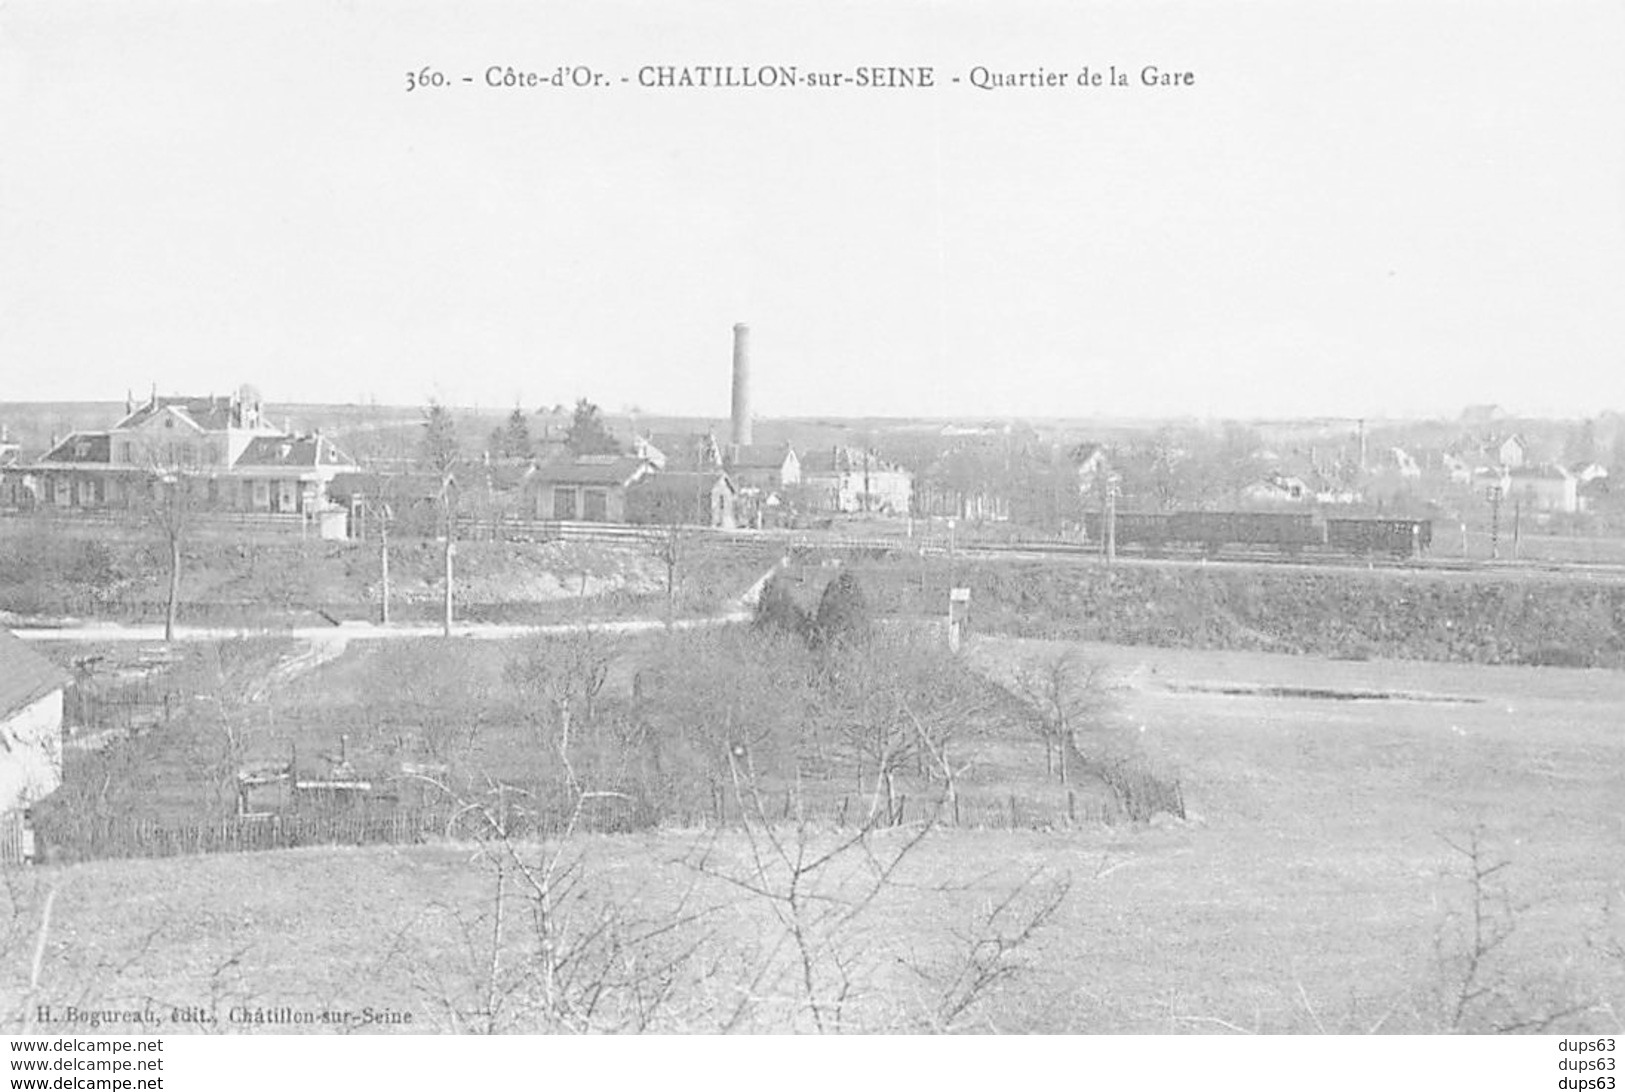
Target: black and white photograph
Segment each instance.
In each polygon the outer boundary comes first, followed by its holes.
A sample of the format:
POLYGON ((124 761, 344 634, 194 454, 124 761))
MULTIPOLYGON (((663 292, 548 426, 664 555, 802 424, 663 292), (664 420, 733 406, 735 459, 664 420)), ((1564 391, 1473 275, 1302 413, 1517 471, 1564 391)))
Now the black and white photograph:
MULTIPOLYGON (((0 7, 0 1014, 11 1081, 33 1042, 72 1041, 83 1080, 117 1042, 126 1088, 163 1088, 157 1063, 195 1037, 291 1037, 289 1058, 343 1036, 437 1036, 471 1066, 473 1035, 1067 1035, 1084 1073, 1092 1042, 1127 1036, 1141 1062, 1165 1051, 1143 1037, 1294 1039, 1535 1040, 1517 1087, 1610 1089, 1625 1007, 1625 18, 1620 3, 879 0, 875 3, 6 0, 0 7)), ((255 1087, 224 1066, 194 1087, 255 1087)))

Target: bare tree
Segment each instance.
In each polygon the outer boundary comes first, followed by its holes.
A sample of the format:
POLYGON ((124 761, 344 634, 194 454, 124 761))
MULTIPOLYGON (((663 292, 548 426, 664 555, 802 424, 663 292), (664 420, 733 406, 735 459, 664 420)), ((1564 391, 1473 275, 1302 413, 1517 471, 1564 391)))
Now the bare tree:
POLYGON ((173 642, 179 608, 183 561, 183 547, 194 526, 197 507, 196 484, 177 469, 152 468, 148 473, 143 508, 146 522, 158 532, 167 549, 168 575, 164 630, 164 641, 173 642))
POLYGON ((1575 999, 1572 990, 1557 990, 1551 983, 1536 983, 1517 971, 1518 963, 1512 949, 1520 918, 1531 907, 1514 902, 1503 878, 1512 861, 1495 855, 1488 847, 1483 829, 1474 827, 1465 837, 1442 839, 1458 861, 1458 875, 1467 892, 1466 907, 1449 913, 1435 938, 1440 1019, 1444 1028, 1455 1032, 1544 1033, 1592 1007, 1590 999, 1575 999))
POLYGON ((455 422, 448 408, 431 399, 424 416, 423 462, 440 481, 438 499, 443 539, 444 591, 443 612, 443 636, 451 637, 454 606, 454 580, 453 565, 457 500, 457 486, 455 471, 460 461, 460 452, 455 422))
POLYGON ((1014 683, 1016 693, 1028 703, 1032 711, 1031 724, 1044 743, 1047 773, 1058 775, 1062 784, 1069 784, 1071 759, 1078 754, 1076 732, 1097 722, 1107 703, 1103 665, 1087 659, 1073 649, 1052 657, 1027 659, 1016 668, 1014 683))

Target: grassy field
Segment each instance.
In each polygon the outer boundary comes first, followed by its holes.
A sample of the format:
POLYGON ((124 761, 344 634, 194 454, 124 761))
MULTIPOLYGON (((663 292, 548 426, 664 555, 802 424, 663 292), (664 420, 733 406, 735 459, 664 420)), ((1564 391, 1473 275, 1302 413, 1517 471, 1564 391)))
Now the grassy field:
MULTIPOLYGON (((820 967, 843 965, 849 992, 842 1023, 853 1028, 1132 1032, 1325 1032, 1483 1030, 1559 1014, 1550 1030, 1620 1032, 1625 1002, 1625 884, 1617 852, 1625 840, 1625 738, 1619 731, 1625 676, 1599 671, 1323 660, 1260 654, 1084 646, 1112 668, 1117 726, 1184 779, 1191 821, 1055 832, 942 830, 925 837, 861 913, 817 936, 820 967), (1072 887, 1052 919, 1009 956, 1010 971, 947 1022, 940 999, 991 909, 1015 891, 1017 919, 1066 876, 1072 887), (1489 947, 1474 978, 1464 979, 1474 905, 1506 938, 1489 947), (1487 876, 1475 901, 1464 852, 1477 838, 1487 876), (1353 694, 1361 699, 1270 697, 1262 688, 1353 694)), ((467 1026, 489 1017, 486 967, 518 974, 527 949, 517 910, 495 961, 488 956, 495 873, 472 845, 327 850, 48 867, 12 879, 2 994, 60 1005, 198 1007, 225 1016, 232 1005, 411 1012, 411 1031, 467 1026), (38 990, 28 993, 27 965, 45 897, 57 890, 38 990)), ((661 951, 690 951, 645 1027, 715 1031, 736 1016, 736 1029, 810 1027, 808 1010, 771 901, 734 881, 758 874, 743 833, 667 830, 655 834, 577 837, 568 848, 582 864, 571 924, 674 922, 661 951)), ((553 1027, 534 992, 515 986, 493 1027, 553 1027)), ((1054 646, 984 638, 971 653, 991 671, 1054 646)), ((862 889, 863 861, 842 857, 848 873, 818 879, 821 895, 862 889)), ((876 836, 881 860, 908 834, 894 830, 876 836)), ((813 832, 813 846, 830 846, 838 834, 813 832)))

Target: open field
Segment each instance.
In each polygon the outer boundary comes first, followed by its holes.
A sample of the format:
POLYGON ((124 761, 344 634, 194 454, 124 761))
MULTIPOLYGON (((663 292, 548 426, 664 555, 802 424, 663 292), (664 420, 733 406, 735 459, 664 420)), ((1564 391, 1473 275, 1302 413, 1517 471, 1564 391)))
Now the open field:
MULTIPOLYGON (((830 949, 846 953, 853 989, 846 1026, 870 1029, 939 1027, 938 988, 980 915, 1012 890, 1028 905, 1060 876, 1073 886, 1053 919, 1014 954, 1016 972, 946 1025, 970 1030, 1326 1032, 1484 1030, 1558 1015, 1550 1030, 1620 1032, 1625 1006, 1625 889, 1618 851, 1625 839, 1623 676, 1601 671, 1383 662, 1086 645, 1084 652, 1111 665, 1117 723, 1183 778, 1191 821, 1053 832, 942 830, 929 834, 830 949), (1487 864, 1509 862, 1484 880, 1477 907, 1512 929, 1463 986, 1473 897, 1464 854, 1476 832, 1487 864)), ((16 887, 4 993, 16 995, 47 890, 58 889, 37 1002, 102 1007, 196 1005, 224 1016, 231 1005, 390 1009, 414 1014, 413 1031, 451 1026, 454 998, 479 992, 477 924, 488 924, 495 875, 470 845, 374 850, 318 850, 38 868, 16 887)), ((675 829, 635 835, 578 837, 585 919, 610 906, 648 920, 674 920, 679 902, 694 915, 679 931, 699 963, 680 973, 651 1027, 714 1030, 754 991, 740 1029, 809 1026, 795 980, 769 950, 781 928, 763 899, 716 874, 751 875, 752 854, 743 833, 675 829)), ((991 671, 1056 646, 984 637, 971 654, 991 671)), ((501 1027, 553 1026, 516 1001, 501 1027)), ((524 944, 516 931, 500 963, 517 966, 524 944)), ((908 832, 875 835, 882 856, 908 832)))

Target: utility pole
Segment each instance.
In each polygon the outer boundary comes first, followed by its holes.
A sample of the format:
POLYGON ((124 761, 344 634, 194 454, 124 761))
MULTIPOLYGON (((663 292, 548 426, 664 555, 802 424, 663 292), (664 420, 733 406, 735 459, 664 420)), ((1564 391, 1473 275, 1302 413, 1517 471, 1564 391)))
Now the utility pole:
POLYGON ((443 627, 443 635, 449 638, 451 634, 453 615, 453 570, 454 542, 451 535, 448 520, 448 526, 444 552, 444 573, 445 577, 443 627))
POLYGON ((1118 476, 1112 473, 1107 479, 1104 539, 1106 561, 1108 565, 1114 563, 1116 554, 1116 513, 1118 489, 1118 476))
POLYGON ((380 510, 381 580, 381 624, 388 626, 390 620, 390 579, 388 529, 391 514, 388 504, 382 504, 380 510))
POLYGON ((1518 560, 1520 553, 1521 509, 1521 500, 1514 500, 1514 512, 1512 558, 1518 560))
POLYGON ((443 559, 445 584, 444 589, 443 620, 443 635, 449 639, 452 631, 454 592, 453 556, 455 552, 454 539, 454 525, 455 515, 451 490, 452 480, 449 469, 443 480, 441 495, 445 518, 444 524, 445 540, 443 559))
POLYGON ((1492 560, 1498 560, 1499 556, 1498 544, 1500 507, 1502 496, 1502 489, 1499 485, 1490 487, 1489 496, 1492 512, 1491 539, 1490 543, 1492 560))

